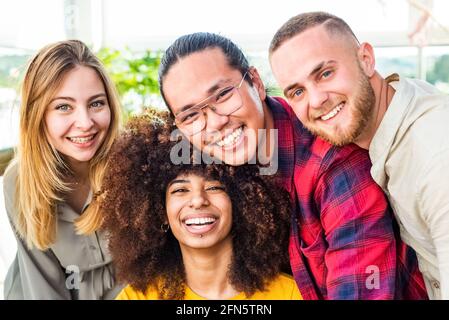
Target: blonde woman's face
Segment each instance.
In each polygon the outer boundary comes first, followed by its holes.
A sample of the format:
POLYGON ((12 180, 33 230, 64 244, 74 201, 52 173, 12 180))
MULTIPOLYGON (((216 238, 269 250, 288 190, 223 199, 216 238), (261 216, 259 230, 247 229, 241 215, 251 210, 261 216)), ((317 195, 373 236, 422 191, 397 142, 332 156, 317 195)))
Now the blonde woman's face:
POLYGON ((182 249, 191 248, 199 249, 212 248, 217 248, 222 245, 231 243, 232 211, 232 203, 224 187, 219 181, 213 180, 207 180, 206 178, 193 174, 179 176, 170 183, 166 191, 166 207, 168 220, 172 233, 179 242, 182 249))
POLYGON ((69 162, 86 162, 92 159, 107 135, 111 120, 111 114, 105 89, 102 81, 94 69, 83 66, 78 66, 66 74, 59 89, 48 106, 45 115, 45 122, 47 129, 47 138, 56 150, 65 156, 69 162))

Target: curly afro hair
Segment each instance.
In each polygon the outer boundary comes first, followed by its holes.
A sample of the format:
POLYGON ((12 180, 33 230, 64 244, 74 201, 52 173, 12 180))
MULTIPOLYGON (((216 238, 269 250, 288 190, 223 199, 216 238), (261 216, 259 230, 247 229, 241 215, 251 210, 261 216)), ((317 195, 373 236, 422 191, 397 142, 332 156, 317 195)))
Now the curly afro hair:
POLYGON ((291 206, 288 194, 279 188, 273 176, 262 176, 257 165, 232 166, 214 163, 210 164, 173 164, 170 158, 173 146, 180 143, 186 143, 192 155, 193 149, 186 139, 169 139, 174 128, 172 116, 167 112, 151 111, 144 115, 130 119, 121 136, 115 142, 104 179, 102 192, 100 199, 105 218, 103 225, 109 235, 109 248, 115 264, 118 281, 130 284, 134 288, 144 292, 151 287, 157 290, 160 299, 183 299, 185 293, 186 277, 179 243, 170 231, 165 233, 160 227, 166 220, 165 194, 168 184, 179 175, 192 173, 222 182, 232 202, 232 224, 231 233, 233 245, 233 256, 228 271, 230 282, 236 290, 243 292, 249 297, 257 290, 263 291, 267 284, 277 276, 288 263, 288 238, 290 222, 291 206))

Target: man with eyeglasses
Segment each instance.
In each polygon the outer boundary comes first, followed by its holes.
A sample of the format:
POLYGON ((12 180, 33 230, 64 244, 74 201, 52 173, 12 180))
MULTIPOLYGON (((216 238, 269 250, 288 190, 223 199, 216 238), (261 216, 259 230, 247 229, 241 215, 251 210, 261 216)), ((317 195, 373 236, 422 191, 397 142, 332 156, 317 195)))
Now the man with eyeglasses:
POLYGON ((282 181, 282 186, 289 191, 294 207, 289 251, 293 275, 304 299, 394 299, 425 298, 425 290, 414 252, 401 242, 384 194, 371 178, 369 170, 371 165, 366 151, 352 145, 341 148, 334 147, 307 131, 297 119, 288 104, 283 99, 267 97, 263 83, 256 69, 249 66, 247 59, 238 47, 228 39, 219 35, 207 33, 195 33, 178 38, 166 51, 161 61, 159 72, 159 82, 162 96, 173 115, 178 127, 195 147, 231 165, 240 165, 254 161, 265 163, 260 157, 269 157, 278 151, 278 175, 282 181))

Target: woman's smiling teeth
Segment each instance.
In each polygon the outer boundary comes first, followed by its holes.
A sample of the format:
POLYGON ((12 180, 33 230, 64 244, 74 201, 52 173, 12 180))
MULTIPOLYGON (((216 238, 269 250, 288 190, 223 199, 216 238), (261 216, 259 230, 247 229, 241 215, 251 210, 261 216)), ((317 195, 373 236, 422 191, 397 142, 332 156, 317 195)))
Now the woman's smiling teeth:
POLYGON ((328 113, 325 115, 321 116, 321 120, 325 121, 330 119, 332 118, 340 112, 344 105, 343 101, 328 113))
POLYGON ((92 140, 94 138, 95 134, 93 134, 93 135, 85 137, 68 137, 68 138, 71 142, 79 144, 83 144, 88 142, 92 140))
POLYGON ((243 132, 243 127, 239 127, 239 128, 230 134, 228 135, 223 139, 217 142, 216 144, 221 147, 225 147, 230 146, 236 141, 239 139, 243 132))
POLYGON ((186 220, 185 219, 185 224, 189 226, 199 226, 211 224, 215 222, 216 220, 216 218, 208 217, 204 217, 206 218, 190 218, 186 220))

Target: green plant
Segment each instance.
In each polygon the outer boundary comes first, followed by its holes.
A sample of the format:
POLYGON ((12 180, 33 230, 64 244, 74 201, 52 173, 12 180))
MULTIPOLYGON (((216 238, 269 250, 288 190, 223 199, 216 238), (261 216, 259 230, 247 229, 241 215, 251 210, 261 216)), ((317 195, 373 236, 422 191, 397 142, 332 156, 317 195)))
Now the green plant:
MULTIPOLYGON (((122 100, 128 95, 133 94, 137 96, 139 107, 148 106, 151 95, 159 95, 158 78, 158 69, 162 53, 148 50, 142 53, 135 53, 128 49, 121 51, 109 48, 103 48, 96 54, 104 64, 116 85, 122 100)), ((124 104, 128 109, 137 106, 131 106, 124 104)))
POLYGON ((0 150, 0 176, 2 176, 6 168, 13 157, 14 156, 14 152, 13 148, 6 148, 8 149, 4 149, 0 150))
POLYGON ((436 60, 432 70, 428 71, 426 76, 427 80, 428 81, 433 84, 435 84, 438 82, 442 82, 449 83, 449 72, 448 74, 449 66, 449 55, 442 55, 436 60))
POLYGON ((7 55, 3 56, 0 56, 0 87, 13 88, 18 91, 20 81, 23 77, 26 67, 28 61, 30 57, 29 55, 7 55))

